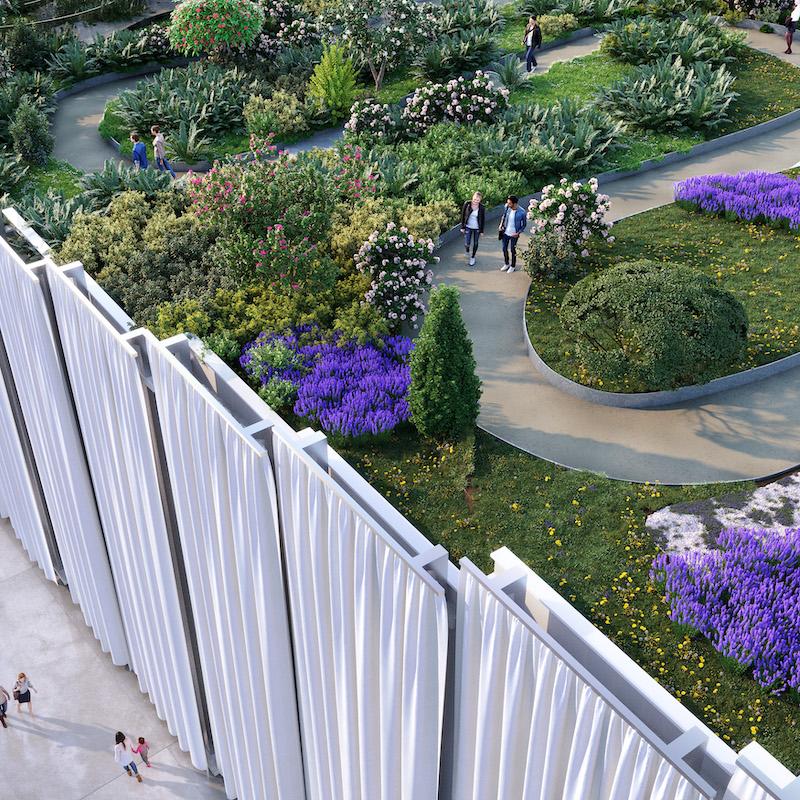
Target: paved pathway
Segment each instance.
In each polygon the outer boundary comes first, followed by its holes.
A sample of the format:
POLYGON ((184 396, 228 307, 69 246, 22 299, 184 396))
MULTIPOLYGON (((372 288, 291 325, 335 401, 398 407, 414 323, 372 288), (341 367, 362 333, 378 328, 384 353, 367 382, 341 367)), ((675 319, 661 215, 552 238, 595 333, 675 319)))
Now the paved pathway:
POLYGON ((116 31, 129 28, 132 24, 144 21, 152 17, 158 16, 173 9, 175 5, 174 0, 150 0, 144 14, 124 20, 91 23, 83 22, 76 22, 73 27, 78 38, 82 41, 88 43, 93 41, 99 35, 105 36, 116 31))
MULTIPOLYGON (((67 162, 86 173, 101 170, 106 159, 121 160, 117 152, 99 135, 97 128, 108 102, 124 91, 134 88, 144 77, 125 79, 98 87, 60 101, 54 117, 53 129, 56 141, 53 157, 67 162)), ((572 59, 592 52, 599 47, 599 38, 590 36, 543 53, 538 57, 539 65, 537 74, 547 71, 553 63, 572 59)), ((331 147, 342 135, 344 131, 340 128, 318 131, 308 138, 285 148, 289 153, 296 153, 318 147, 331 147)))
MULTIPOLYGON (((463 315, 474 344, 478 370, 484 386, 479 425, 500 438, 535 455, 566 466, 600 472, 619 479, 679 484, 734 480, 770 476, 800 464, 800 368, 761 382, 668 409, 650 410, 617 409, 580 400, 551 386, 528 360, 522 318, 529 279, 523 271, 509 276, 499 272, 501 257, 489 223, 476 268, 468 268, 460 240, 443 248, 436 278, 459 287, 463 315)), ((800 124, 794 124, 700 159, 667 167, 609 185, 614 219, 671 202, 673 182, 692 175, 753 169, 783 170, 796 162, 800 147, 800 124)), ((783 46, 782 38, 751 31, 748 38, 753 46, 778 54, 783 46)))
MULTIPOLYGON (((114 666, 98 644, 66 590, 46 580, 38 567, 29 562, 8 521, 0 518, 0 620, 3 628, 0 650, 0 683, 11 691, 16 674, 26 670, 39 692, 33 695, 35 716, 18 715, 13 701, 8 715, 9 729, 0 729, 0 795, 5 800, 122 800, 146 796, 150 800, 225 800, 221 783, 194 769, 145 695, 140 692, 135 675, 124 668, 114 666), (144 782, 141 786, 125 775, 113 761, 113 735, 120 728, 129 736, 144 735, 151 743, 152 769, 143 769, 144 782)), ((154 624, 159 624, 157 607, 150 610, 154 624)))

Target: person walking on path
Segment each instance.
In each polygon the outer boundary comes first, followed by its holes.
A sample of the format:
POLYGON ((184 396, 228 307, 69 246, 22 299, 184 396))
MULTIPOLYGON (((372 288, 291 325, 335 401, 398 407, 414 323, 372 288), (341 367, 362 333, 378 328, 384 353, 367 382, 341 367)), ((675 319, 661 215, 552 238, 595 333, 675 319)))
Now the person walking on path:
POLYGON ((176 179, 176 174, 166 157, 165 143, 165 139, 163 135, 160 131, 160 126, 156 125, 151 127, 151 132, 154 137, 153 142, 153 150, 157 167, 160 172, 168 171, 173 179, 176 179))
POLYGON ((128 748, 125 735, 121 732, 117 732, 115 738, 114 756, 115 762, 125 770, 129 777, 136 777, 138 782, 142 783, 142 777, 139 773, 133 758, 132 752, 128 748))
POLYGON ((140 169, 148 169, 148 162, 145 143, 139 140, 141 139, 137 133, 131 133, 130 139, 133 144, 132 160, 134 165, 140 169))
POLYGON ((149 744, 144 737, 138 737, 138 744, 130 749, 132 753, 138 753, 146 767, 150 768, 151 766, 149 759, 149 744))
POLYGON ((8 703, 11 699, 6 689, 0 684, 0 723, 6 729, 8 726, 6 718, 8 703))
POLYGON ((516 269, 517 246, 520 233, 524 230, 527 224, 527 216, 525 211, 518 206, 518 197, 512 195, 507 198, 505 209, 499 227, 499 239, 501 239, 504 264, 499 270, 513 273, 516 269), (510 252, 510 264, 509 261, 509 250, 510 252))
POLYGON ((523 42, 526 49, 526 67, 528 73, 532 72, 534 68, 538 65, 534 52, 537 47, 541 49, 542 41, 542 32, 537 20, 536 16, 531 16, 525 30, 523 42))
POLYGON ((481 192, 475 192, 470 200, 466 201, 462 207, 461 224, 461 231, 465 238, 465 251, 469 256, 471 246, 470 266, 474 266, 480 237, 484 230, 485 218, 485 208, 482 202, 482 196, 481 192))
POLYGON ((793 37, 798 20, 800 20, 800 1, 795 6, 790 14, 786 18, 784 23, 786 28, 785 40, 787 47, 783 54, 792 54, 792 49, 793 37))
POLYGON ((33 717, 31 690, 38 692, 24 672, 20 672, 13 689, 13 696, 17 703, 17 711, 21 713, 21 706, 27 703, 29 707, 29 714, 33 717))

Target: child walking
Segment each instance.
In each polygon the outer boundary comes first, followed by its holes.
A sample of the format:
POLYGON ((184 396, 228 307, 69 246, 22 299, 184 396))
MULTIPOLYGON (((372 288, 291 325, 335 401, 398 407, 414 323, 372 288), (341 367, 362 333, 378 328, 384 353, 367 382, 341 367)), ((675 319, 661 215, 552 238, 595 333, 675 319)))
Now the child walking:
POLYGON ((138 753, 141 757, 144 764, 149 768, 151 767, 149 759, 149 744, 144 737, 138 737, 138 742, 136 746, 131 747, 131 753, 138 753))
POLYGON ((145 143, 140 140, 139 136, 136 132, 130 134, 130 139, 133 144, 132 160, 134 165, 140 169, 148 169, 148 162, 145 143))

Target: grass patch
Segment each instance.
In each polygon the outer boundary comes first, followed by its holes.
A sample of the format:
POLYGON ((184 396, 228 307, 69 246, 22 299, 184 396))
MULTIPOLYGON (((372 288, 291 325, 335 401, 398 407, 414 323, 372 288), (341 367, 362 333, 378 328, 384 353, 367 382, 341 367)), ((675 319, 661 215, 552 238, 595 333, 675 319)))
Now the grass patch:
POLYGON ((572 284, 585 274, 624 261, 645 258, 661 262, 683 263, 714 278, 720 286, 731 291, 743 304, 748 313, 750 329, 746 356, 736 371, 768 363, 800 350, 800 236, 767 226, 726 220, 685 210, 672 204, 621 221, 613 228, 616 241, 613 245, 601 245, 598 253, 590 258, 581 274, 570 279, 536 279, 532 284, 527 303, 526 316, 531 341, 547 364, 565 376, 584 384, 613 391, 630 391, 636 388, 623 384, 599 384, 583 371, 575 356, 575 343, 564 334, 558 316, 561 301, 572 284))
MULTIPOLYGON (((407 95, 415 91, 415 90, 420 83, 419 79, 413 76, 408 68, 404 68, 393 73, 385 80, 376 96, 378 102, 389 104, 397 103, 407 95)), ((374 86, 366 91, 368 95, 372 93, 374 86)))
POLYGON ((730 670, 705 639, 694 639, 671 623, 663 597, 647 582, 650 565, 659 548, 643 526, 647 514, 665 505, 754 488, 752 484, 681 487, 645 486, 610 480, 590 473, 567 470, 521 452, 478 430, 473 454, 470 443, 439 449, 408 432, 392 435, 388 444, 341 446, 341 453, 432 541, 446 547, 455 561, 465 555, 485 571, 491 571, 490 552, 506 544, 731 746, 738 749, 752 740, 751 725, 759 728, 755 738, 794 771, 800 770, 800 707, 788 697, 773 697, 747 676, 730 670))
POLYGON ((81 191, 79 181, 83 173, 67 162, 50 159, 46 167, 31 167, 28 172, 27 179, 24 183, 23 192, 32 191, 45 195, 50 188, 68 198, 75 196, 81 191))

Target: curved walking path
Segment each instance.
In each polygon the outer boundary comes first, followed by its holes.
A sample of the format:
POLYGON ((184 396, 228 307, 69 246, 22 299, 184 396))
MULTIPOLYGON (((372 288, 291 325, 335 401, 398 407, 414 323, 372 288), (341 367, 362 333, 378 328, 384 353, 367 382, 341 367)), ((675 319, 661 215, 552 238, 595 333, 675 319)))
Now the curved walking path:
MULTIPOLYGON (((492 223, 487 223, 487 234, 481 244, 477 267, 469 268, 460 238, 442 248, 436 278, 460 288, 463 318, 471 337, 483 387, 479 425, 502 440, 547 460, 573 468, 591 470, 624 480, 673 484, 699 483, 769 477, 800 464, 800 367, 757 383, 664 409, 643 410, 615 408, 585 402, 554 387, 539 373, 528 358, 522 320, 529 279, 523 271, 508 275, 499 271, 502 260, 492 223)), ((613 220, 672 202, 673 182, 698 174, 756 169, 784 170, 796 163, 800 149, 800 124, 794 123, 712 154, 609 184, 613 220)), ((782 38, 749 30, 748 39, 753 47, 778 55, 784 46, 782 38)))
MULTIPOLYGON (((127 78, 90 89, 60 101, 54 116, 53 127, 55 142, 53 157, 69 163, 84 172, 101 171, 106 160, 123 160, 110 144, 101 137, 97 129, 108 103, 124 91, 135 88, 136 84, 146 78, 141 77, 127 78)), ((599 47, 599 37, 589 36, 549 50, 538 56, 539 66, 535 74, 545 73, 554 62, 570 60, 591 53, 599 47)), ((332 146, 343 134, 343 128, 318 131, 306 139, 283 148, 291 153, 332 146)))

